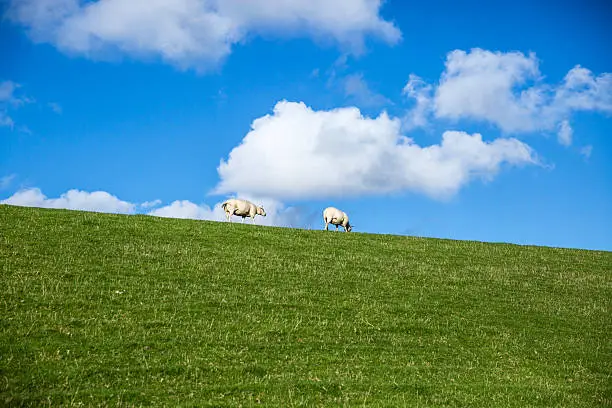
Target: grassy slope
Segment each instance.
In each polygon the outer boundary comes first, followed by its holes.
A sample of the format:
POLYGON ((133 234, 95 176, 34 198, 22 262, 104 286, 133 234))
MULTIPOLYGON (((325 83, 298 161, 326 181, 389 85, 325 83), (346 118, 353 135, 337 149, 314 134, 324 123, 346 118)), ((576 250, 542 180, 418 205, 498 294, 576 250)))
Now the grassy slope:
POLYGON ((361 406, 590 407, 611 405, 612 346, 611 341, 612 253, 366 234, 296 230, 221 223, 0 206, 0 405, 111 405, 252 406, 332 405, 361 406))

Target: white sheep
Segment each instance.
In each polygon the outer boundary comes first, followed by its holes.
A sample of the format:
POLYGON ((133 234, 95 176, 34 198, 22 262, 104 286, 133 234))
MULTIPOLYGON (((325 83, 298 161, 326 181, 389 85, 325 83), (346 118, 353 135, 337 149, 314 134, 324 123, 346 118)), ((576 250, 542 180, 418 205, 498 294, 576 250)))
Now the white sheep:
POLYGON ((325 224, 325 230, 328 231, 328 224, 332 224, 336 226, 336 230, 337 232, 340 225, 344 226, 345 232, 349 232, 353 229, 349 222, 349 219, 346 213, 333 207, 327 207, 323 212, 323 216, 325 224))
POLYGON ((242 216, 242 223, 244 223, 244 220, 247 216, 252 218, 253 224, 256 222, 254 220, 256 215, 266 216, 263 206, 257 206, 251 202, 247 200, 241 199, 229 199, 223 202, 221 206, 225 212, 228 221, 231 222, 231 216, 233 215, 242 216))

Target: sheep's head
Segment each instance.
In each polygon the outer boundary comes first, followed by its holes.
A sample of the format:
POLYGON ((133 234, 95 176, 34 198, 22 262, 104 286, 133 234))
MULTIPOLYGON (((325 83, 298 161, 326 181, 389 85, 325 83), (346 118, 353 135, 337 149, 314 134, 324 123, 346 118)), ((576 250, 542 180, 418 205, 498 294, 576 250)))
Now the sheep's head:
POLYGON ((259 206, 261 207, 257 207, 257 214, 262 216, 266 216, 266 213, 263 207, 259 206))
POLYGON ((346 231, 349 232, 351 232, 353 228, 353 226, 349 224, 350 225, 347 225, 346 231))

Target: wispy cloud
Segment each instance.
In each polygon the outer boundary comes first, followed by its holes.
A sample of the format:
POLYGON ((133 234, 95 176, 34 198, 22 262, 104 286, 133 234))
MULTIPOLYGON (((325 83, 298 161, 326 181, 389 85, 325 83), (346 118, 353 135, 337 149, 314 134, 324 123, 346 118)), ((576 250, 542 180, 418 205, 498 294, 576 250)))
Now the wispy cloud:
POLYGON ((33 133, 26 125, 17 123, 13 116, 17 110, 22 109, 25 105, 37 103, 33 97, 26 95, 23 91, 22 85, 10 80, 6 80, 1 82, 0 83, 0 127, 7 127, 12 130, 16 130, 22 133, 31 134, 33 133))
POLYGON ((589 159, 592 153, 593 149, 592 145, 586 145, 580 149, 580 153, 587 159, 589 159))
MULTIPOLYGON (((14 119, 17 111, 30 104, 40 104, 36 99, 25 94, 24 87, 20 84, 10 80, 0 81, 0 127, 7 127, 12 130, 31 135, 32 131, 27 125, 20 123, 14 119)), ((57 102, 50 102, 43 106, 48 107, 57 114, 62 114, 62 108, 57 102)))
POLYGON ((0 103, 14 103, 19 100, 14 96, 15 91, 20 85, 12 81, 7 80, 0 82, 0 103))
POLYGON ((12 118, 10 117, 6 111, 1 111, 0 109, 0 127, 7 127, 13 130, 14 126, 14 122, 12 118))
POLYGON ((145 209, 152 208, 160 205, 163 202, 159 199, 155 199, 157 200, 148 201, 141 203, 140 206, 141 207, 145 209))
POLYGON ((310 76, 317 76, 321 75, 326 77, 326 87, 341 94, 346 98, 347 102, 354 104, 362 108, 374 108, 393 104, 392 101, 380 93, 372 89, 361 72, 347 73, 348 67, 348 60, 350 55, 345 53, 336 59, 322 74, 318 68, 310 76))
POLYGON ((564 120, 559 124, 558 131, 558 139, 559 143, 565 146, 569 146, 572 144, 573 130, 570 125, 568 120, 564 120))
POLYGON ((213 98, 218 105, 223 105, 227 103, 228 101, 228 96, 224 88, 222 86, 217 92, 213 97, 213 98))
POLYGON ((54 113, 59 114, 61 114, 63 111, 62 107, 57 103, 53 102, 49 102, 48 105, 54 113))
POLYGON ((33 133, 31 129, 27 126, 25 125, 22 125, 18 126, 17 130, 22 133, 29 135, 32 135, 33 133))
POLYGON ((9 114, 9 110, 13 110, 18 108, 30 100, 24 97, 19 97, 16 95, 16 91, 21 85, 9 80, 7 80, 0 82, 0 127, 8 127, 13 129, 15 125, 15 121, 9 114))
POLYGON ((342 83, 344 92, 348 99, 348 100, 361 107, 377 107, 393 103, 387 98, 371 89, 364 79, 363 74, 358 73, 356 74, 351 74, 343 78, 342 83))
POLYGON ((428 122, 428 117, 431 113, 432 109, 432 95, 433 87, 414 74, 410 74, 409 79, 402 92, 407 98, 415 101, 414 107, 408 111, 403 120, 403 128, 408 131, 420 127, 425 127, 428 122))
POLYGON ((4 176, 1 178, 0 179, 0 190, 4 190, 8 188, 12 183, 16 177, 16 174, 9 174, 11 175, 4 176))

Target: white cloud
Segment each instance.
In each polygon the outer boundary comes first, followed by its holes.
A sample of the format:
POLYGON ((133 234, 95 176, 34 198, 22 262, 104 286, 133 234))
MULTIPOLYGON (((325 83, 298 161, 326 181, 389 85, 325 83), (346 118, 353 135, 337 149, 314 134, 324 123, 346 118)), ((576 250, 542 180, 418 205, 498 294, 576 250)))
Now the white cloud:
POLYGON ((555 90, 552 107, 559 110, 563 113, 574 111, 599 111, 612 113, 612 73, 606 73, 596 76, 589 70, 578 65, 568 72, 564 79, 563 83, 555 90))
POLYGON ((436 116, 456 119, 463 117, 480 120, 484 119, 497 124, 504 130, 510 132, 527 130, 534 127, 532 112, 541 102, 541 94, 533 88, 524 93, 515 94, 513 89, 539 77, 538 64, 534 54, 527 56, 517 52, 503 53, 474 49, 470 53, 460 50, 451 51, 447 56, 446 67, 435 93, 434 105, 436 116))
POLYGON ((209 207, 205 205, 198 205, 186 200, 177 200, 166 206, 161 207, 151 211, 147 214, 155 216, 171 218, 197 219, 202 220, 212 220, 221 221, 223 212, 222 209, 220 214, 209 207))
MULTIPOLYGON (((304 214, 300 213, 295 207, 287 207, 277 200, 258 198, 248 194, 238 194, 236 196, 250 201, 264 208, 266 212, 266 217, 256 216, 254 222, 258 225, 293 227, 298 227, 303 226, 304 222, 303 218, 304 214)), ((162 217, 206 220, 215 221, 227 221, 224 210, 221 207, 222 202, 219 202, 212 208, 204 204, 199 205, 187 200, 177 200, 168 205, 148 212, 149 215, 162 217)), ((232 222, 243 222, 242 217, 232 216, 232 222)), ((252 223, 252 219, 248 218, 244 220, 245 223, 252 223)))
POLYGON ((23 190, 17 192, 7 199, 0 201, 0 203, 19 206, 50 208, 58 208, 99 212, 131 214, 135 211, 135 204, 123 201, 112 195, 106 192, 102 191, 89 192, 73 189, 63 194, 58 198, 47 198, 37 187, 23 190))
MULTIPOLYGON (((265 208, 266 213, 265 217, 256 216, 256 223, 258 224, 272 226, 295 227, 299 227, 304 225, 304 218, 306 214, 302 212, 297 208, 292 206, 287 206, 278 200, 264 196, 259 196, 247 193, 239 193, 232 196, 245 199, 265 208)), ((219 202, 218 207, 225 218, 225 216, 219 202)), ((242 218, 238 218, 239 223, 242 218)), ((248 218, 245 222, 249 221, 248 218)))
MULTIPOLYGON (((435 90, 433 98, 428 98, 426 92, 422 93, 412 90, 413 77, 408 81, 409 96, 417 100, 417 105, 409 114, 419 120, 412 120, 416 126, 422 126, 426 123, 423 113, 432 113, 436 118, 453 120, 468 119, 492 123, 508 134, 527 132, 551 131, 560 126, 564 133, 560 135, 559 141, 564 144, 571 140, 567 138, 570 127, 569 120, 572 113, 578 111, 596 111, 612 113, 612 73, 606 73, 596 76, 590 70, 577 66, 571 69, 560 84, 555 85, 545 84, 539 69, 539 62, 534 53, 528 55, 518 52, 493 52, 476 48, 468 52, 456 50, 449 53, 446 60, 445 69, 435 90)), ((421 89, 429 91, 424 85, 421 89)))
POLYGON ((570 125, 568 120, 564 120, 559 124, 558 135, 558 139, 559 143, 565 146, 570 146, 572 142, 573 133, 573 129, 570 125))
POLYGON ((220 182, 213 192, 223 194, 239 191, 280 200, 287 199, 322 198, 376 194, 407 190, 419 192, 438 198, 451 196, 473 178, 491 179, 503 164, 517 165, 536 163, 536 158, 528 146, 515 139, 497 139, 491 142, 484 142, 480 134, 469 135, 463 132, 449 131, 443 133, 441 144, 424 147, 419 146, 400 133, 400 120, 388 117, 384 112, 375 119, 363 117, 357 108, 344 108, 327 111, 314 111, 302 103, 282 101, 276 104, 273 114, 256 119, 241 144, 231 151, 227 160, 222 160, 218 168, 220 182))
POLYGON ((356 52, 362 51, 365 36, 378 37, 389 43, 396 43, 401 37, 400 31, 391 23, 380 18, 381 0, 337 0, 332 2, 325 0, 262 0, 255 2, 240 0, 105 0, 83 2, 76 0, 12 0, 8 15, 15 21, 29 28, 30 35, 35 41, 52 43, 62 51, 90 56, 99 56, 112 50, 138 57, 157 56, 174 65, 181 67, 201 67, 217 63, 230 53, 233 45, 247 39, 250 34, 268 34, 284 36, 308 36, 319 41, 331 40, 356 52))
MULTIPOLYGON (((79 210, 108 213, 135 214, 138 207, 142 209, 150 208, 161 204, 161 200, 147 201, 140 204, 136 204, 121 200, 108 192, 102 191, 89 192, 72 189, 56 198, 47 198, 39 188, 28 188, 17 192, 5 200, 0 200, 0 204, 31 207, 79 210)), ((222 201, 215 204, 213 208, 203 204, 199 205, 187 200, 177 200, 168 205, 151 210, 146 214, 161 217, 221 221, 226 221, 225 214, 221 207, 222 201)), ((304 225, 304 214, 300 213, 295 207, 287 207, 278 201, 270 199, 260 199, 248 194, 239 194, 238 196, 252 201, 258 205, 263 205, 267 213, 266 217, 256 216, 255 224, 259 225, 299 227, 304 225)), ((9 186, 15 176, 9 175, 0 179, 0 190, 9 186)), ((241 222, 242 218, 234 216, 232 222, 241 222)), ((244 221, 251 223, 250 219, 244 221)))

